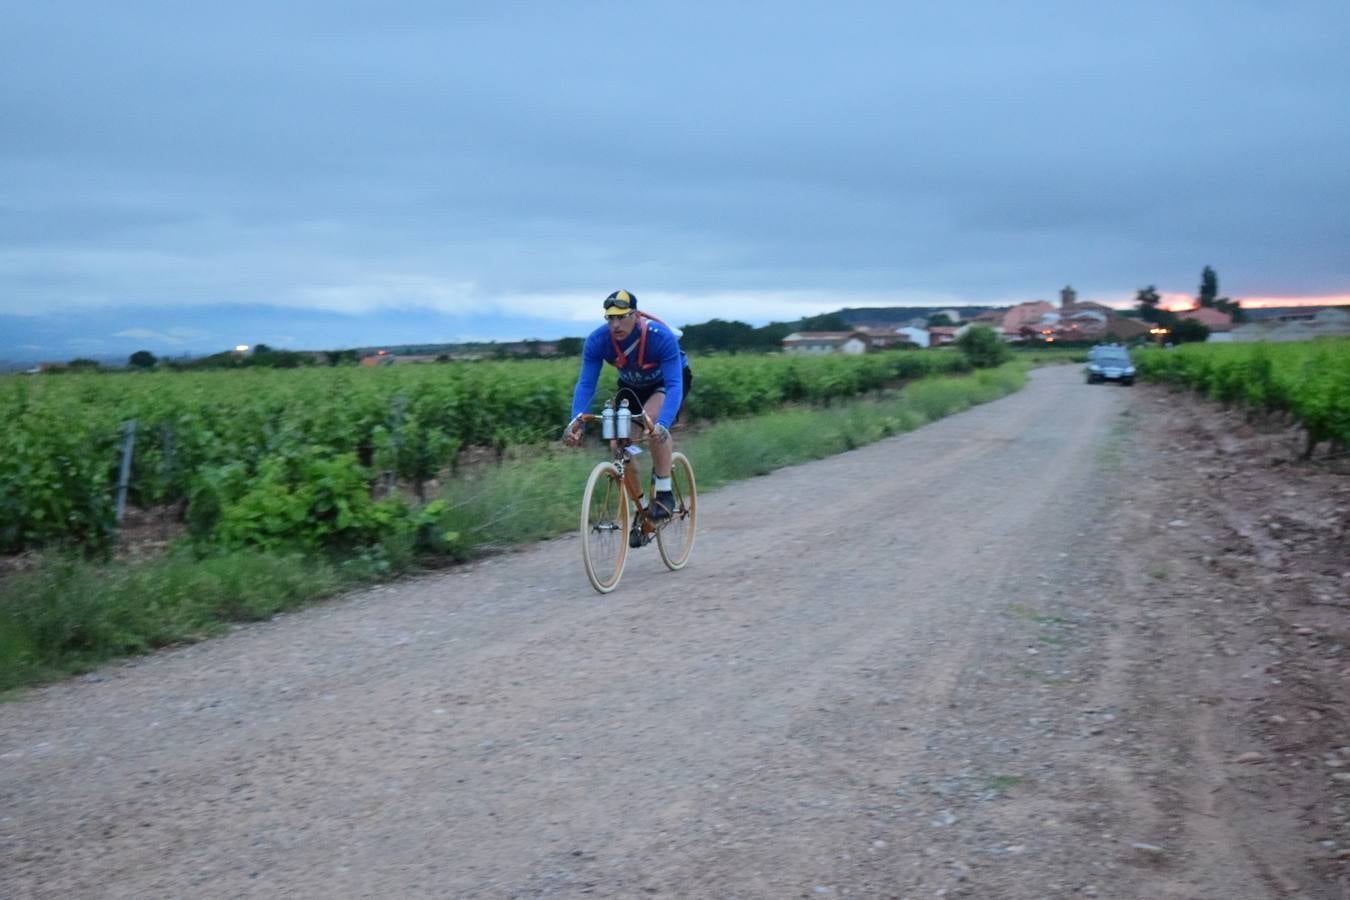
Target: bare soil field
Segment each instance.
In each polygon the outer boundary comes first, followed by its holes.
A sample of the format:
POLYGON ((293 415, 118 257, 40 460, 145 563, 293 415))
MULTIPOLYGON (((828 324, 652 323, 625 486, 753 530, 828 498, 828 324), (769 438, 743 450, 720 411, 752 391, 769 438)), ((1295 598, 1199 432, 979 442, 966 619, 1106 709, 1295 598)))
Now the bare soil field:
POLYGON ((688 569, 667 573, 651 547, 634 552, 619 590, 601 598, 587 586, 575 536, 338 599, 219 639, 120 664, 0 702, 0 897, 924 898, 1347 898, 1350 863, 1350 658, 1350 479, 1345 461, 1294 463, 1298 437, 1157 387, 1085 386, 1076 367, 1037 370, 1025 391, 896 438, 702 496, 698 542, 688 569))

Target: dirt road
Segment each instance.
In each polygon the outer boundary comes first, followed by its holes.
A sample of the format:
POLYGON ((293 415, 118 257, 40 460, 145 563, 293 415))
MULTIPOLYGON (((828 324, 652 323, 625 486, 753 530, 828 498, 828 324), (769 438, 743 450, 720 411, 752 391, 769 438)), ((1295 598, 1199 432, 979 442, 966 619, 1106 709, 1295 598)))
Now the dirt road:
POLYGON ((1227 795, 1255 766, 1234 760, 1249 748, 1227 679, 1243 660, 1215 652, 1208 610, 1193 613, 1181 571, 1160 592, 1155 557, 1169 548, 1177 498, 1140 476, 1161 454, 1147 390, 1083 386, 1076 368, 1037 370, 1022 393, 881 443, 703 496, 700 533, 689 568, 668 574, 651 547, 634 554, 617 592, 601 598, 586 583, 574 537, 341 599, 215 640, 47 687, 0 706, 0 897, 992 897, 1249 898, 1338 896, 1333 822, 1316 833, 1278 793, 1253 788, 1257 809, 1227 795), (1314 874, 1310 857, 1332 859, 1314 874))

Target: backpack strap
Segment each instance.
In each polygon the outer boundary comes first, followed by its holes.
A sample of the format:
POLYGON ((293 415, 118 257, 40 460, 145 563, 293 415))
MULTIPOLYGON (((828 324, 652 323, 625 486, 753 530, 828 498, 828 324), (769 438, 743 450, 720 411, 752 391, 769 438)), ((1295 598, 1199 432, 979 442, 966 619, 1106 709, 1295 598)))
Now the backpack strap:
MULTIPOLYGON (((647 338, 648 320, 654 321, 662 325, 666 324, 659 319, 637 310, 639 332, 638 345, 638 367, 645 370, 655 368, 657 363, 646 363, 645 358, 645 350, 647 338)), ((616 358, 613 362, 616 368, 622 369, 627 363, 627 357, 616 338, 611 331, 610 335, 616 358)))

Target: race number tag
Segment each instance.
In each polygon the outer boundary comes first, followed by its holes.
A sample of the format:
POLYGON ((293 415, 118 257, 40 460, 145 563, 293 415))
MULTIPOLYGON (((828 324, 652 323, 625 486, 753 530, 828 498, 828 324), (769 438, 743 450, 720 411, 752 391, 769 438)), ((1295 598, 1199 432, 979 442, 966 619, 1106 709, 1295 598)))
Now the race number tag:
POLYGON ((631 456, 635 456, 639 455, 643 452, 641 448, 635 444, 631 444, 625 448, 626 452, 631 456))

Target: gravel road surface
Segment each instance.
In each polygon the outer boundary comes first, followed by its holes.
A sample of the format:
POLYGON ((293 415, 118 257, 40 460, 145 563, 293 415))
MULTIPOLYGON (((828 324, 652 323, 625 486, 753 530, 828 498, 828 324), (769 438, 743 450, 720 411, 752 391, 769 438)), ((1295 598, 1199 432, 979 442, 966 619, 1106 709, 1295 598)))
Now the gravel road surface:
POLYGON ((1153 631, 1130 626, 1149 584, 1129 530, 1155 518, 1136 491, 1145 390, 1084 385, 1077 367, 1038 369, 1021 393, 837 457, 777 472, 701 496, 699 537, 688 568, 668 573, 652 546, 632 553, 619 590, 602 598, 587 585, 575 536, 345 597, 230 634, 29 692, 0 705, 0 897, 708 897, 1181 897, 1252 898, 1322 896, 1297 880, 1301 849, 1287 851, 1281 811, 1229 818, 1206 790, 1222 781, 1228 747, 1215 744, 1215 707, 1190 702, 1187 666, 1205 653, 1205 636, 1163 655, 1153 631))

